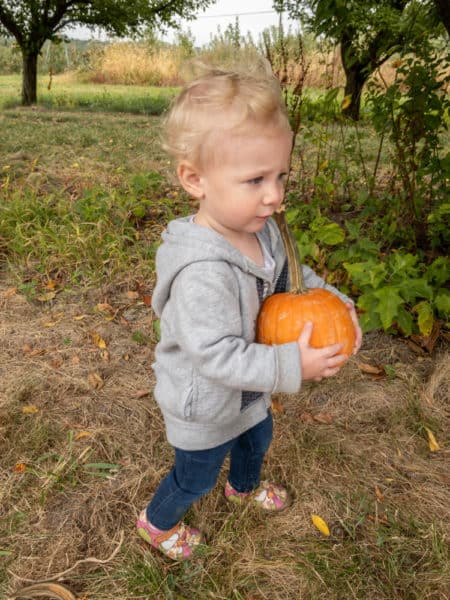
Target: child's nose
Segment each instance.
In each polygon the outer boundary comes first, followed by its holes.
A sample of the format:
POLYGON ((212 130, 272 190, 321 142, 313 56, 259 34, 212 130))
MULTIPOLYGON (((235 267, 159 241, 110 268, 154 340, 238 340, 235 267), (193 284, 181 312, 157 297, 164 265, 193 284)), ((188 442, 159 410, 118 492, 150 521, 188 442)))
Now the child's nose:
POLYGON ((284 187, 277 182, 276 184, 272 185, 267 189, 263 200, 264 204, 271 205, 277 205, 281 203, 283 199, 284 191, 284 187))

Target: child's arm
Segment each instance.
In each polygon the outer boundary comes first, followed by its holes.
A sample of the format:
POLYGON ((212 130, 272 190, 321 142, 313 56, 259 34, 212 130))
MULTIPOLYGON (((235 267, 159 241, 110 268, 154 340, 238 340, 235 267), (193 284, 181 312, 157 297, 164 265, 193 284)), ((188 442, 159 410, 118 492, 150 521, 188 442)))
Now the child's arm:
POLYGON ((164 326, 171 329, 181 348, 189 357, 196 371, 202 376, 215 381, 227 387, 252 391, 293 393, 299 390, 301 383, 300 350, 297 342, 272 346, 248 342, 243 336, 243 320, 251 318, 241 314, 238 283, 229 265, 214 261, 194 263, 183 269, 173 281, 170 298, 171 308, 171 321, 164 321, 164 326))

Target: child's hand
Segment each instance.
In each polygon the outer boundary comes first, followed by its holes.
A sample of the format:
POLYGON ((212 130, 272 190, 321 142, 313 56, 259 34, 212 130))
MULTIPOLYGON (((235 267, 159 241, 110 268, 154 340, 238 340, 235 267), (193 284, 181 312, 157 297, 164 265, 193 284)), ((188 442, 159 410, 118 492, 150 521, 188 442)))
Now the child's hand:
POLYGON ((362 332, 359 323, 355 308, 353 303, 347 301, 346 305, 349 310, 351 318, 355 328, 356 335, 355 342, 352 354, 356 354, 359 350, 361 346, 362 342, 362 332))
POLYGON ((310 340, 313 328, 313 323, 308 321, 305 325, 298 340, 301 355, 302 377, 303 380, 314 380, 319 381, 324 377, 330 377, 336 374, 348 357, 342 354, 338 354, 342 349, 342 344, 336 344, 320 348, 315 348, 310 345, 310 340))

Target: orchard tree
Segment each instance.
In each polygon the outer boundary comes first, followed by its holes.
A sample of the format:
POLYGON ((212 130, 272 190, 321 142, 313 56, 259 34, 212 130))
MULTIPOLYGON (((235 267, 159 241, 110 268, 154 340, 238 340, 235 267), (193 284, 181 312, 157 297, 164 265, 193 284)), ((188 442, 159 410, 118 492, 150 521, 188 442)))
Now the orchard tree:
POLYGON ((176 26, 177 18, 193 19, 196 11, 211 4, 216 0, 44 0, 0 0, 0 32, 13 36, 21 50, 23 63, 22 100, 23 105, 30 105, 36 102, 37 72, 37 60, 42 47, 46 40, 61 41, 61 32, 66 26, 83 25, 93 28, 98 27, 114 35, 121 36, 137 34, 144 26, 176 26))
POLYGON ((439 34, 439 21, 443 22, 446 14, 448 18, 450 0, 366 0, 362 2, 356 0, 274 0, 274 6, 278 11, 286 10, 292 18, 298 18, 317 34, 326 36, 340 45, 341 58, 346 78, 344 94, 346 99, 344 104, 343 113, 355 120, 359 118, 361 98, 363 87, 370 75, 397 51, 407 48, 413 49, 415 44, 420 43, 421 36, 430 34, 432 30, 439 34))

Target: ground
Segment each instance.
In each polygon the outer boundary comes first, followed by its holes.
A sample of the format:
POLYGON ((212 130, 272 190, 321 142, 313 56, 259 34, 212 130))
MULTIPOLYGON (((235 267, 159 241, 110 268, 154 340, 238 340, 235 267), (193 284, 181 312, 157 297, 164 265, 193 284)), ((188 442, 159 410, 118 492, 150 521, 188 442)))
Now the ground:
POLYGON ((53 579, 57 575, 82 598, 105 599, 114 598, 447 598, 449 576, 446 548, 449 533, 448 466, 445 436, 448 432, 449 361, 441 344, 432 355, 415 353, 406 342, 378 333, 367 334, 359 356, 352 358, 336 378, 307 386, 297 395, 280 397, 285 412, 275 415, 275 438, 264 469, 268 476, 289 485, 295 500, 288 512, 266 518, 253 512, 228 506, 222 495, 225 468, 217 489, 192 509, 188 520, 205 530, 210 548, 190 567, 174 565, 146 548, 136 535, 133 522, 171 462, 171 450, 165 441, 163 421, 152 397, 153 316, 145 294, 120 289, 103 298, 95 295, 32 302, 4 283, 0 294, 2 311, 0 363, 2 367, 0 420, 3 592, 9 593, 30 581, 53 579), (330 525, 331 537, 326 537, 313 528, 311 514, 318 514, 330 525), (388 365, 387 376, 366 374, 366 366, 388 365), (433 431, 441 449, 431 452, 425 426, 433 431))
POLYGON ((194 506, 186 519, 206 532, 208 547, 189 565, 176 565, 149 549, 135 532, 134 521, 171 465, 172 451, 165 439, 163 421, 153 398, 152 359, 158 328, 149 304, 154 280, 153 253, 165 222, 190 208, 168 180, 168 165, 157 143, 158 121, 144 116, 16 109, 0 114, 1 177, 0 256, 5 259, 0 278, 0 599, 35 581, 61 581, 82 600, 144 599, 303 600, 443 600, 450 597, 450 563, 448 559, 450 520, 448 459, 449 449, 449 351, 441 337, 430 353, 404 339, 377 332, 366 333, 360 353, 349 361, 336 377, 306 386, 296 395, 279 397, 284 412, 275 414, 275 436, 264 467, 264 475, 290 487, 294 502, 287 512, 266 517, 252 510, 228 505, 223 496, 226 464, 216 489, 194 506), (330 537, 313 527, 311 515, 319 515, 330 526, 330 537))

